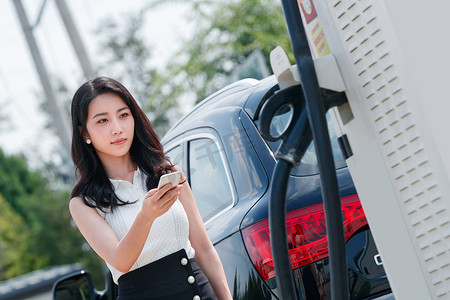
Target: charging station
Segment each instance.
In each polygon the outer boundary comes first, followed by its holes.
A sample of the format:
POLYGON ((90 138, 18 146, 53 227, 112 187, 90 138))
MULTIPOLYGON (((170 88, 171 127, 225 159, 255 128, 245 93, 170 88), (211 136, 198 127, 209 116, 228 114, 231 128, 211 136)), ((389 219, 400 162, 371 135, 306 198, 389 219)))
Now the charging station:
MULTIPOLYGON (((337 63, 337 68, 327 74, 344 83, 348 103, 333 109, 341 134, 347 138, 353 154, 346 160, 363 206, 383 264, 396 300, 450 299, 450 139, 446 130, 450 127, 450 104, 447 93, 450 65, 450 57, 446 52, 450 43, 446 37, 446 29, 450 28, 450 2, 444 1, 333 0, 325 1, 299 0, 299 6, 309 41, 310 48, 316 61, 326 60, 337 63)), ((317 70, 319 83, 321 79, 321 72, 317 70)))

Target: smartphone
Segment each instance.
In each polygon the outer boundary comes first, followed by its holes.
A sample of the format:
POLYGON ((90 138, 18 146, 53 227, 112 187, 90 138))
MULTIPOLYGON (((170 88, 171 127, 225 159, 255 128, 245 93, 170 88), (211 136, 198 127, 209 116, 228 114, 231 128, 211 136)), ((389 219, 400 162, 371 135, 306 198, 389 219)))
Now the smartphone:
POLYGON ((157 189, 159 190, 161 188, 165 185, 169 183, 169 182, 172 183, 172 188, 176 187, 179 183, 181 176, 182 171, 176 171, 178 172, 174 172, 167 174, 161 176, 159 182, 157 189))

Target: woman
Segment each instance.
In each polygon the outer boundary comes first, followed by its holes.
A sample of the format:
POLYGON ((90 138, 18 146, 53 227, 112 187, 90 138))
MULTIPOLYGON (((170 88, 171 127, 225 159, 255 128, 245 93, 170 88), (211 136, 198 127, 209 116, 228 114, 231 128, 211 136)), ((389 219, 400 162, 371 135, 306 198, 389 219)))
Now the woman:
POLYGON ((83 84, 74 95, 71 108, 73 132, 72 147, 72 156, 79 179, 72 192, 69 206, 72 217, 83 236, 96 253, 106 262, 119 288, 118 300, 156 299, 231 299, 223 268, 216 251, 209 239, 194 200, 192 192, 184 175, 177 186, 166 185, 157 191, 156 187, 161 175, 182 169, 174 166, 164 154, 162 147, 148 119, 125 87, 111 78, 99 77, 83 84))

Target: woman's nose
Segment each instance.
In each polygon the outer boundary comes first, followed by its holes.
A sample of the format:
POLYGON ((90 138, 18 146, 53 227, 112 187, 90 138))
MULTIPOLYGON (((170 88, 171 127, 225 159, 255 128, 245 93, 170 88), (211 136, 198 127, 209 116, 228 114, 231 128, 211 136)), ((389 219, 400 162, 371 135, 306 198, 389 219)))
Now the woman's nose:
POLYGON ((117 135, 122 133, 123 132, 122 128, 117 128, 113 130, 113 135, 117 135))
POLYGON ((113 135, 117 135, 122 133, 123 131, 122 127, 120 126, 119 122, 115 121, 113 125, 114 125, 112 132, 113 135))

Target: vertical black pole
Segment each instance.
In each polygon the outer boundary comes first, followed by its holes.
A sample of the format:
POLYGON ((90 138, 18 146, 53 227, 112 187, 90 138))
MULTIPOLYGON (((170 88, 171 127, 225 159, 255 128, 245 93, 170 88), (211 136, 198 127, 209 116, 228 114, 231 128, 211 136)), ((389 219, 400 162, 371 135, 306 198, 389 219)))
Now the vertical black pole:
MULTIPOLYGON (((331 292, 333 300, 343 300, 349 298, 348 280, 343 225, 341 207, 337 180, 329 135, 326 123, 325 111, 323 103, 321 100, 319 86, 304 27, 301 18, 297 0, 282 0, 283 8, 290 37, 297 66, 299 71, 301 83, 306 103, 306 109, 308 113, 309 122, 312 132, 317 154, 322 186, 322 192, 324 203, 328 238, 331 284, 331 292)), ((276 275, 278 286, 282 285, 282 278, 276 275)), ((275 269, 277 272, 277 262, 283 261, 274 258, 275 269)), ((272 244, 272 247, 277 246, 272 244)))

